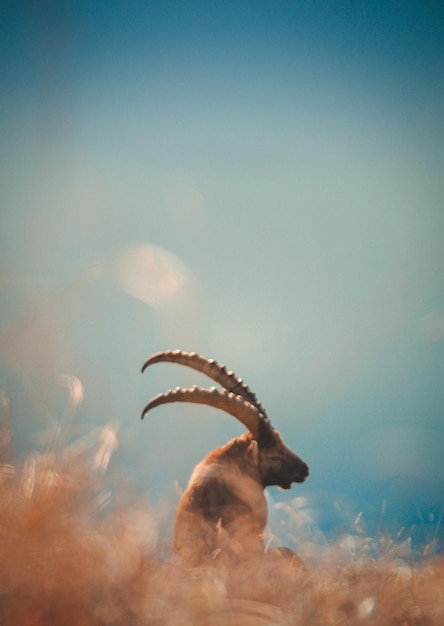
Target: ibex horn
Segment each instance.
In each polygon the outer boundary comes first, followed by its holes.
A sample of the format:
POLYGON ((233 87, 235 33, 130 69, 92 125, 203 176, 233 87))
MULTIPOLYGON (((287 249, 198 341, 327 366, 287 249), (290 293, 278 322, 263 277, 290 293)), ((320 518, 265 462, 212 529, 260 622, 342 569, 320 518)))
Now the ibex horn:
POLYGON ((150 365, 161 362, 171 362, 190 367, 206 375, 219 384, 228 391, 240 396, 249 403, 256 407, 265 419, 269 419, 264 409, 256 396, 241 378, 237 377, 235 373, 227 370, 225 366, 220 364, 213 359, 208 359, 194 352, 190 353, 178 350, 160 351, 152 356, 143 364, 142 373, 150 365))
POLYGON ((225 390, 218 390, 215 388, 207 389, 196 387, 190 388, 178 388, 158 395, 150 401, 144 409, 141 416, 142 420, 148 412, 152 409, 163 404, 174 402, 186 402, 204 404, 220 409, 234 416, 247 427, 258 442, 271 439, 273 436, 273 432, 268 421, 263 416, 257 408, 240 396, 225 390))

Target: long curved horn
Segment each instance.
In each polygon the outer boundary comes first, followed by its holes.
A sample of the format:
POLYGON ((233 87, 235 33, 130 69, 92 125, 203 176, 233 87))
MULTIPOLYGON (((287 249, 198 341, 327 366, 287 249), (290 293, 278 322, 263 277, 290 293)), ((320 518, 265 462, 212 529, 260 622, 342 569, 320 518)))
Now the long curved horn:
POLYGON ((234 416, 247 427, 258 442, 268 439, 273 436, 273 430, 268 422, 255 406, 246 401, 240 396, 224 390, 219 390, 215 388, 207 389, 196 387, 189 388, 177 388, 156 396, 146 406, 143 411, 141 416, 142 420, 148 412, 152 409, 163 404, 174 402, 187 402, 205 404, 222 410, 234 416))
POLYGON ((206 375, 219 384, 228 391, 240 396, 249 403, 256 407, 263 417, 269 421, 267 414, 256 396, 241 378, 237 377, 235 373, 231 371, 227 371, 227 368, 213 359, 208 359, 194 352, 190 353, 178 350, 160 351, 152 356, 143 364, 142 373, 150 365, 161 362, 171 362, 190 367, 206 375))

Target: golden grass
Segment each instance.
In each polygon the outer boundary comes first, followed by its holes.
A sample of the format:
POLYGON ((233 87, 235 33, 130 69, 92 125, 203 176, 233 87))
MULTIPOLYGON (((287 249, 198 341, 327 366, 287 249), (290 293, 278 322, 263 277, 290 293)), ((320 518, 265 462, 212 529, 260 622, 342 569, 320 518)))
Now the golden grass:
POLYGON ((31 456, 20 468, 5 464, 0 467, 0 625, 15 626, 183 625, 244 626, 248 625, 391 626, 442 626, 444 622, 444 558, 434 558, 417 565, 392 556, 346 558, 337 546, 320 549, 318 557, 303 572, 284 563, 280 569, 266 564, 244 564, 229 571, 183 571, 173 557, 161 558, 161 547, 156 542, 156 528, 149 510, 134 499, 133 505, 104 507, 108 493, 100 472, 83 458, 48 452, 31 456))

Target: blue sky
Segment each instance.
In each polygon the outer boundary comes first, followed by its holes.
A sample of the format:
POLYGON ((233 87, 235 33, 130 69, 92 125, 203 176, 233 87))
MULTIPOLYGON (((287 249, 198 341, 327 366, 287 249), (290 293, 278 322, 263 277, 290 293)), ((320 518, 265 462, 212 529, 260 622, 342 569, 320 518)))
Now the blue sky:
POLYGON ((86 2, 4 3, 1 14, 2 138, 0 256, 2 383, 11 399, 18 448, 24 456, 47 419, 59 419, 65 397, 59 374, 71 374, 81 381, 86 392, 75 423, 83 426, 113 423, 121 439, 114 463, 139 476, 143 489, 162 494, 177 478, 183 485, 191 468, 206 452, 241 431, 233 421, 214 414, 209 423, 200 409, 164 408, 141 426, 137 416, 149 397, 171 385, 199 382, 174 367, 139 376, 139 366, 152 351, 171 347, 198 350, 221 361, 246 378, 287 440, 311 465, 310 481, 292 491, 315 503, 338 500, 376 521, 384 500, 393 529, 418 523, 419 515, 433 528, 443 502, 444 390, 443 189, 443 9, 439 2, 237 2, 86 2))

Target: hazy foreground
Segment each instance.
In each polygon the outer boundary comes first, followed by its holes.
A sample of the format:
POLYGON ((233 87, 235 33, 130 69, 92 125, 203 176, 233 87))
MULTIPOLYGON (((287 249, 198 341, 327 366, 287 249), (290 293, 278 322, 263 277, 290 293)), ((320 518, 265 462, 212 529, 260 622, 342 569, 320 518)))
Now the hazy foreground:
POLYGON ((307 538, 307 545, 301 549, 308 569, 302 573, 285 566, 279 572, 256 567, 208 577, 196 571, 192 574, 182 571, 159 536, 155 513, 147 504, 125 495, 125 504, 116 504, 117 494, 112 499, 104 474, 112 449, 112 433, 101 432, 94 445, 82 443, 63 448, 52 446, 45 452, 28 456, 23 464, 15 465, 6 451, 0 467, 0 620, 1 625, 151 625, 196 624, 265 625, 269 624, 312 625, 442 626, 444 622, 444 558, 414 560, 407 547, 360 536, 353 550, 346 551, 341 543, 329 547, 317 546, 315 538, 307 538))

